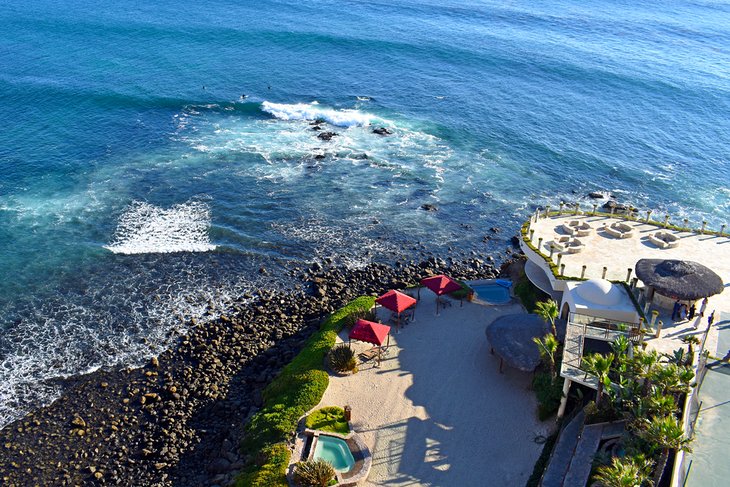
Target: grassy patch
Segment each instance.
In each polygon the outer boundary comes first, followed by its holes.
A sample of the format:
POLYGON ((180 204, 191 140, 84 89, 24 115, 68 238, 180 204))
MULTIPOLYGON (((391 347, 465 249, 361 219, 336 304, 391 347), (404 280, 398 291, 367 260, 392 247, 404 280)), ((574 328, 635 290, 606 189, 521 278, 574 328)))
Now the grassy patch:
POLYGON ((543 449, 540 456, 536 462, 531 475, 526 484, 526 487, 537 487, 547 466, 551 454, 558 437, 559 432, 557 431, 548 437, 544 444, 543 449))
POLYGON ((337 334, 343 327, 351 315, 364 313, 374 305, 374 297, 365 296, 356 299, 331 315, 322 323, 319 330, 310 337, 302 350, 281 372, 263 392, 264 404, 263 408, 255 414, 246 428, 246 436, 241 445, 244 451, 255 455, 257 459, 256 463, 237 479, 236 485, 242 486, 255 485, 280 485, 276 483, 257 483, 261 478, 280 475, 279 481, 285 485, 283 470, 279 471, 279 463, 282 459, 280 445, 290 437, 296 429, 298 419, 309 410, 318 404, 328 386, 329 376, 324 370, 324 357, 335 343, 337 334))
POLYGON ((306 427, 312 429, 332 432, 342 434, 348 434, 350 431, 348 423, 345 419, 345 413, 343 408, 335 406, 331 406, 322 408, 311 413, 306 419, 306 427))
POLYGON ((286 472, 290 459, 291 454, 286 444, 282 442, 268 447, 261 451, 261 456, 268 460, 262 465, 251 465, 238 476, 235 481, 235 487, 288 487, 288 483, 286 479, 286 472))
POLYGON ((459 290, 449 293, 449 297, 456 299, 465 299, 472 290, 467 284, 462 281, 456 281, 462 287, 459 290))
POLYGON ((518 296, 522 303, 529 313, 534 313, 537 302, 546 300, 550 298, 549 296, 531 283, 523 273, 519 282, 515 285, 514 290, 515 295, 518 296))

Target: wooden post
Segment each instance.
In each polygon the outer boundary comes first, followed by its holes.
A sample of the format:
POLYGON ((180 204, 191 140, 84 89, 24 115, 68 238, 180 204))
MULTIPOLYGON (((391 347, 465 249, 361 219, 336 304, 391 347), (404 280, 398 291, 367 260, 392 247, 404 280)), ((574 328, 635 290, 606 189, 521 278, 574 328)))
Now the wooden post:
POLYGON ((626 282, 629 283, 631 278, 632 270, 632 268, 628 268, 627 273, 626 282))
POLYGON ((606 268, 604 265, 602 275, 602 279, 606 279, 607 270, 607 266, 606 268))
POLYGON ((582 266, 581 275, 581 279, 583 279, 585 278, 585 274, 587 266, 585 265, 582 266))

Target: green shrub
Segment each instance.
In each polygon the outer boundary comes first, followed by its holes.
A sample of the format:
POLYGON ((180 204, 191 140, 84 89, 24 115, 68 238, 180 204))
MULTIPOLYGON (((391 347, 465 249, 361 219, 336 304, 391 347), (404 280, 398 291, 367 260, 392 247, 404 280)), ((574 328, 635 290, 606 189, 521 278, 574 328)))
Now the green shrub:
POLYGON ((346 372, 353 371, 357 368, 357 361, 353 351, 347 344, 341 344, 332 348, 328 354, 328 364, 332 370, 342 373, 346 372))
POLYGON ((542 421, 547 419, 557 412, 562 398, 562 385, 559 377, 553 379, 549 373, 543 372, 538 372, 533 379, 533 386, 538 402, 538 417, 542 421))
POLYGON ((322 408, 311 413, 306 419, 306 427, 312 429, 332 432, 342 434, 347 434, 350 432, 348 423, 345 419, 345 413, 343 408, 332 406, 322 408))
POLYGON ((332 464, 323 459, 318 459, 314 460, 310 460, 297 463, 294 474, 295 481, 299 484, 305 486, 326 487, 335 476, 335 471, 332 464))
POLYGON ((286 480, 286 470, 289 464, 291 453, 289 449, 285 443, 278 443, 269 447, 265 448, 259 453, 262 460, 260 465, 257 464, 251 465, 236 478, 235 487, 288 487, 288 483, 286 480))
POLYGON ((459 290, 449 293, 449 297, 456 299, 465 299, 472 290, 467 284, 462 281, 456 281, 462 287, 459 290))
POLYGON ((515 295, 519 297, 523 305, 530 314, 535 312, 537 302, 544 300, 551 298, 550 297, 534 285, 523 275, 518 283, 515 285, 514 290, 515 295))
POLYGON ((244 486, 253 485, 280 485, 276 483, 252 483, 264 475, 282 477, 276 482, 284 482, 284 473, 286 466, 280 471, 277 464, 281 459, 277 449, 278 444, 288 439, 295 430, 300 417, 319 403, 328 386, 329 376, 324 370, 324 358, 335 343, 337 334, 343 327, 350 316, 354 314, 364 315, 374 304, 375 297, 364 296, 356 299, 331 315, 322 323, 319 330, 310 336, 301 352, 288 364, 263 392, 264 404, 263 408, 255 414, 246 428, 246 435, 241 447, 249 454, 262 456, 264 460, 256 465, 249 466, 247 472, 237 479, 236 485, 244 486))

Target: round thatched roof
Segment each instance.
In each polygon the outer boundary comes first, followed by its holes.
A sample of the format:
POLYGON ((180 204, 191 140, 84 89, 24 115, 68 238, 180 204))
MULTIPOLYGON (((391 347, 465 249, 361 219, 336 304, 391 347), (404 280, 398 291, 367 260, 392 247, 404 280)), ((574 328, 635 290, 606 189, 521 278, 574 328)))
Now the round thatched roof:
POLYGON ((541 337, 548 333, 548 324, 535 314, 513 314, 499 317, 487 327, 486 332, 487 338, 494 351, 511 367, 527 372, 533 372, 540 362, 540 355, 537 345, 532 341, 533 337, 541 337))
POLYGON ((651 286, 661 295, 686 300, 695 300, 721 293, 724 288, 723 281, 715 272, 703 265, 692 261, 653 259, 640 259, 635 267, 637 277, 646 285, 651 286))

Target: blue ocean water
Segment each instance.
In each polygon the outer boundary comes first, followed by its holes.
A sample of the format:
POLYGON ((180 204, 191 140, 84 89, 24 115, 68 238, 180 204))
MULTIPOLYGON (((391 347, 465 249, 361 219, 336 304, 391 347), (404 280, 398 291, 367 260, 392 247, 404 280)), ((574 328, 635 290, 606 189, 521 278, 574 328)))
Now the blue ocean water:
POLYGON ((377 255, 406 256, 414 242, 425 242, 437 252, 452 247, 488 252, 503 249, 509 236, 537 205, 581 198, 589 190, 605 190, 634 205, 717 227, 730 217, 730 3, 706 1, 631 2, 627 1, 341 1, 175 2, 44 0, 29 3, 12 0, 0 3, 0 270, 0 426, 61 392, 56 379, 116 363, 137 363, 169 346, 190 316, 204 316, 207 309, 258 285, 286 285, 280 271, 286 264, 333 256, 345 265, 362 265, 377 255), (485 245, 481 239, 491 225, 503 227, 501 237, 485 245), (324 130, 337 133, 330 142, 318 139, 311 123, 316 119, 324 130), (394 133, 384 138, 371 132, 382 125, 394 133), (255 271, 262 265, 273 270, 266 280, 255 271), (438 212, 421 211, 422 204, 437 204, 438 212))

